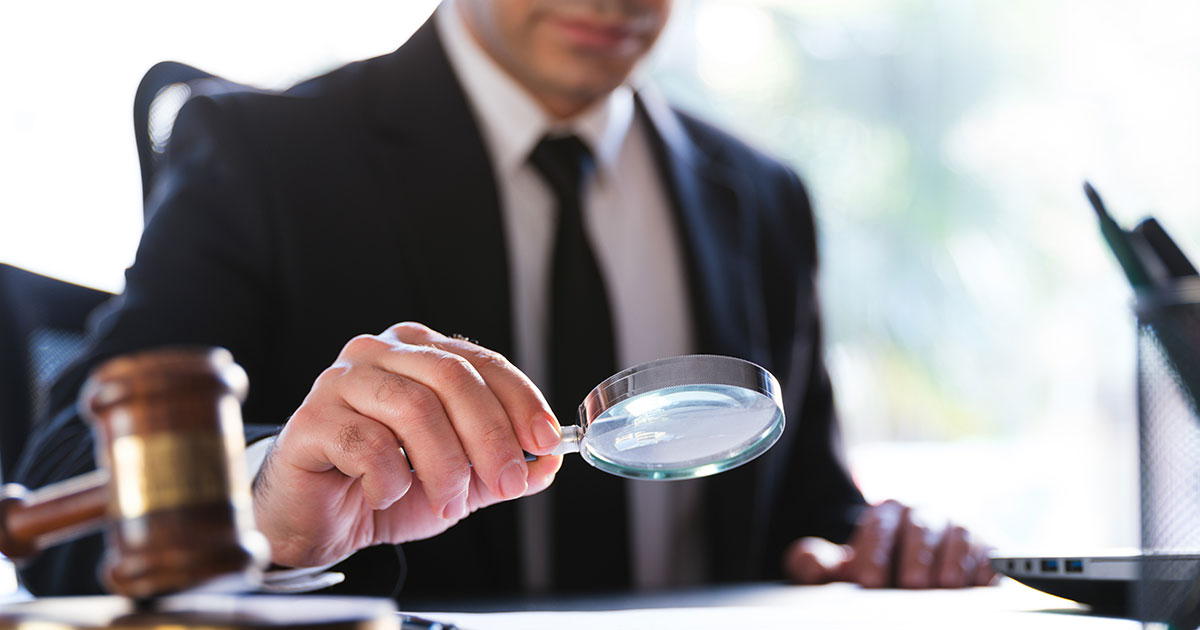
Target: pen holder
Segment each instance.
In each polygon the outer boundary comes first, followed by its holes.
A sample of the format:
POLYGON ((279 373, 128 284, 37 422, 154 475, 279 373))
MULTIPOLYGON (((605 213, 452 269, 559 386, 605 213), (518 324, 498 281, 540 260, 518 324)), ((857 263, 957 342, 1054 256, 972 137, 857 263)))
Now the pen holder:
MULTIPOLYGON (((1133 594, 1135 607, 1140 619, 1181 621, 1194 619, 1200 611, 1200 404, 1200 279, 1186 279, 1166 288, 1139 292, 1135 306, 1138 324, 1138 398, 1142 552, 1152 557, 1144 563, 1133 594)), ((1196 627, 1190 621, 1178 627, 1196 627)))

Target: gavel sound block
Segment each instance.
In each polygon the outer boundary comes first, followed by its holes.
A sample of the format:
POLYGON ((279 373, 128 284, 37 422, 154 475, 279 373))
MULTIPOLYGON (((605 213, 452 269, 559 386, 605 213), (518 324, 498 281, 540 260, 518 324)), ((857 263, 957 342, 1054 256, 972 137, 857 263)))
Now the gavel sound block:
POLYGON ((40 600, 0 610, 0 629, 56 621, 66 627, 145 627, 202 625, 234 628, 255 627, 398 627, 389 603, 363 598, 260 597, 166 596, 199 588, 207 592, 244 592, 259 584, 268 553, 267 541, 253 528, 249 482, 245 470, 240 405, 247 391, 247 376, 224 349, 175 348, 148 351, 107 361, 91 375, 80 397, 80 410, 92 426, 99 470, 34 492, 15 485, 4 486, 0 501, 0 553, 19 561, 51 545, 104 528, 107 552, 99 573, 104 584, 123 598, 64 598, 40 600))

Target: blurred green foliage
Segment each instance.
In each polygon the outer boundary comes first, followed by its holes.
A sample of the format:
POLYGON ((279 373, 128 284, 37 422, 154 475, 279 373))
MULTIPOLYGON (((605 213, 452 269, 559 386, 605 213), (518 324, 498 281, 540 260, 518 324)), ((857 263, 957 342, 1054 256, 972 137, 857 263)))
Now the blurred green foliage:
MULTIPOLYGON (((1154 211, 1187 249, 1200 228, 1186 163, 1200 170, 1200 128, 1182 113, 1200 111, 1200 91, 1130 80, 1148 67, 1200 87, 1200 46, 1191 36, 1200 14, 1182 2, 1156 4, 1152 11, 1132 2, 862 0, 850 2, 783 0, 696 0, 678 3, 676 19, 652 70, 655 82, 684 107, 735 129, 798 168, 814 196, 821 239, 821 278, 833 374, 851 435, 857 439, 937 439, 1022 433, 1065 417, 1083 425, 1122 422, 1132 387, 1132 323, 1121 278, 1101 244, 1078 186, 1086 175, 1120 201, 1176 203, 1154 211), (1176 99, 1165 121, 1159 99, 1176 99), (1146 46, 1132 37, 1140 33, 1160 43, 1146 46), (1147 123, 1157 144, 1146 147, 1147 123)), ((1119 215, 1130 227, 1142 214, 1134 207, 1119 215)))

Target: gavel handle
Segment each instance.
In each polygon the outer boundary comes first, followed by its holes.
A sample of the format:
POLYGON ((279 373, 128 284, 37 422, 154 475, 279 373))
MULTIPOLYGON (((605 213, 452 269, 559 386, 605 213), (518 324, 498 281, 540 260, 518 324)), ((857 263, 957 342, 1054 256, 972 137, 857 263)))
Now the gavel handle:
POLYGON ((106 520, 109 501, 109 473, 104 470, 96 470, 32 492, 16 484, 5 485, 0 492, 0 553, 12 559, 21 559, 35 554, 48 546, 89 533, 100 528, 106 520))

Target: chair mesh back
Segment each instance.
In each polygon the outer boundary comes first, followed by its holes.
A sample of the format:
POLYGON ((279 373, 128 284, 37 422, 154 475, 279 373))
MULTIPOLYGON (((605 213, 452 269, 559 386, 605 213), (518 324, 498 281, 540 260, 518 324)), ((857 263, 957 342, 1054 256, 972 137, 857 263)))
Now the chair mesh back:
POLYGON ((10 478, 20 453, 38 420, 49 415, 49 394, 51 385, 83 348, 87 316, 111 294, 43 276, 8 265, 0 264, 0 478, 10 478))
POLYGON ((82 351, 85 345, 86 335, 78 330, 68 330, 52 328, 37 328, 30 332, 26 359, 27 369, 30 379, 30 403, 31 418, 35 420, 47 418, 51 410, 48 408, 50 388, 65 369, 82 351))

